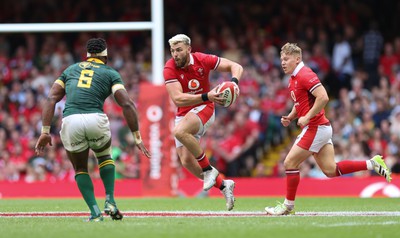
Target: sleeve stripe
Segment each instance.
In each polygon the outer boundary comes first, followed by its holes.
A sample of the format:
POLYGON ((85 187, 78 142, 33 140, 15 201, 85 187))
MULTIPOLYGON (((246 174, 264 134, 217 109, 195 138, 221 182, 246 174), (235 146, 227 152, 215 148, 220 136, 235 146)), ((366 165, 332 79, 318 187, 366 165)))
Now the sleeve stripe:
POLYGON ((124 89, 125 91, 125 89, 124 85, 120 84, 116 84, 112 86, 112 93, 115 94, 115 92, 121 89, 124 89))
POLYGON ((312 92, 316 89, 314 88, 318 88, 316 87, 321 86, 321 83, 319 83, 315 84, 309 91, 312 92))
POLYGON ((216 70, 218 67, 220 63, 220 58, 219 56, 216 64, 213 70, 216 70))
POLYGON ((65 88, 65 85, 63 81, 59 79, 57 79, 54 83, 60 84, 59 85, 63 88, 65 88))
POLYGON ((178 82, 178 79, 170 79, 166 81, 165 80, 165 84, 174 83, 174 82, 178 82))

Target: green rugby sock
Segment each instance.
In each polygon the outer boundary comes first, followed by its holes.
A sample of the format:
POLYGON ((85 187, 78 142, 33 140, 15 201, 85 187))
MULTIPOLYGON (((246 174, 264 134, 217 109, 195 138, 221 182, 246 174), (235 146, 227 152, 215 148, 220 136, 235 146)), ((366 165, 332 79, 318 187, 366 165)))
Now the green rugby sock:
POLYGON ((102 214, 101 213, 101 212, 96 201, 94 194, 94 189, 92 181, 88 173, 86 172, 80 172, 75 175, 75 179, 79 189, 85 201, 91 212, 91 215, 96 217, 102 214))
POLYGON ((108 158, 104 159, 100 159, 98 160, 99 166, 100 176, 102 180, 105 190, 106 196, 106 200, 110 202, 115 204, 114 195, 115 175, 115 167, 114 162, 111 158, 108 158))

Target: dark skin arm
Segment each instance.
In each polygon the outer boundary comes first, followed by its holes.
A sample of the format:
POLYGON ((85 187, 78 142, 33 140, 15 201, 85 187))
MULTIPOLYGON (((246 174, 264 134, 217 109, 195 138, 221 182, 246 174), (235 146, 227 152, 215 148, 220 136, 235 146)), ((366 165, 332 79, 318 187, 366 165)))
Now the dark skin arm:
MULTIPOLYGON (((128 94, 125 89, 119 89, 121 90, 117 90, 114 94, 114 97, 117 103, 121 106, 123 110, 123 114, 132 133, 133 132, 139 131, 139 127, 137 111, 135 106, 132 100, 130 99, 128 94)), ((150 153, 144 145, 143 142, 138 143, 140 144, 136 144, 137 148, 147 157, 149 158, 151 156, 150 153)))
MULTIPOLYGON (((56 103, 60 101, 65 95, 65 91, 63 87, 57 83, 54 83, 46 100, 44 104, 44 105, 42 113, 42 125, 45 126, 49 126, 51 125, 51 121, 54 115, 55 107, 56 103)), ((39 138, 35 146, 35 151, 38 156, 44 149, 48 143, 51 147, 52 145, 51 138, 50 134, 46 133, 42 133, 39 138)))

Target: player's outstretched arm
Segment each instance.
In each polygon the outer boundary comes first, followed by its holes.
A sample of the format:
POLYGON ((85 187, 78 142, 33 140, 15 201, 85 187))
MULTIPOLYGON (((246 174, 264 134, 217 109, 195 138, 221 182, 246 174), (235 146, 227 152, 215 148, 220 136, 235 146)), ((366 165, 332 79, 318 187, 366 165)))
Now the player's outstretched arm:
POLYGON ((122 108, 124 117, 127 122, 128 126, 130 129, 134 138, 134 141, 139 150, 148 158, 152 155, 150 153, 144 145, 142 140, 141 137, 139 129, 139 124, 137 111, 133 101, 130 99, 128 94, 124 88, 117 90, 114 94, 114 96, 117 102, 122 108))
POLYGON ((64 96, 65 95, 65 91, 63 87, 59 84, 58 83, 54 83, 44 104, 42 111, 42 125, 41 134, 35 146, 35 153, 38 155, 42 152, 47 144, 52 145, 50 133, 50 128, 52 119, 54 115, 55 107, 56 103, 60 101, 64 96))

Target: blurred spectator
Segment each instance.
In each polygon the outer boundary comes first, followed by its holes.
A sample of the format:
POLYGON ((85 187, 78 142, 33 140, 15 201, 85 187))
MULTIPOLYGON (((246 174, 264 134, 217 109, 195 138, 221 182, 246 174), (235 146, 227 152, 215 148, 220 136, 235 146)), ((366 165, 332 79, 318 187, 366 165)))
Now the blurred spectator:
POLYGON ((383 44, 383 38, 378 28, 378 24, 376 21, 372 20, 370 24, 369 30, 365 33, 364 37, 363 58, 363 65, 368 75, 367 88, 372 89, 373 86, 377 86, 379 80, 378 73, 378 69, 379 61, 383 44))
POLYGON ((334 93, 336 96, 338 92, 341 88, 350 88, 350 83, 351 85, 350 79, 353 74, 354 70, 353 60, 352 62, 351 53, 352 51, 349 43, 341 32, 337 32, 335 35, 335 41, 333 49, 332 58, 332 67, 335 73, 334 78, 331 79, 330 86, 334 93))
POLYGON ((380 56, 379 65, 379 71, 380 75, 382 75, 390 79, 390 80, 392 84, 394 79, 395 75, 395 70, 400 64, 400 58, 394 54, 394 48, 391 42, 386 42, 384 46, 384 51, 383 55, 380 56))
POLYGON ((56 72, 60 72, 62 71, 70 65, 74 63, 73 57, 68 48, 66 42, 62 41, 61 41, 57 43, 57 44, 55 52, 51 55, 50 62, 50 63, 52 67, 56 72))

